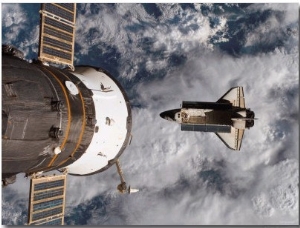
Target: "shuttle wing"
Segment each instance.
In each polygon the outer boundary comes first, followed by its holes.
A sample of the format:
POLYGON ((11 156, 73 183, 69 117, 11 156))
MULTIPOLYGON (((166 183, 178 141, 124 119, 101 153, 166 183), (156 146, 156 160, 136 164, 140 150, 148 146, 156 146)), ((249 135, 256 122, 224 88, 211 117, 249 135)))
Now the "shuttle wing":
POLYGON ((245 101, 244 96, 243 87, 233 87, 222 96, 217 102, 218 103, 230 103, 234 106, 236 107, 245 108, 245 101))
POLYGON ((242 129, 238 129, 231 127, 231 133, 221 133, 219 132, 215 134, 223 141, 223 143, 229 148, 235 150, 240 150, 244 133, 244 130, 242 129))

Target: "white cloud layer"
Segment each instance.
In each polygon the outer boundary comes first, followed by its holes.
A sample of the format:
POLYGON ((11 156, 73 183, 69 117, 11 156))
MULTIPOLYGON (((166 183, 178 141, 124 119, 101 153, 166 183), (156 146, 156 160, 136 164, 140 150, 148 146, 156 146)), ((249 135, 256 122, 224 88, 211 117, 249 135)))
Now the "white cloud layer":
MULTIPOLYGON (((117 4, 115 10, 111 10, 110 6, 104 6, 104 10, 101 13, 95 14, 91 5, 87 3, 84 15, 78 15, 76 23, 78 33, 82 35, 76 37, 76 42, 81 46, 80 53, 86 55, 90 52, 90 46, 95 45, 102 50, 103 42, 116 48, 122 56, 120 64, 122 68, 119 75, 130 79, 134 77, 139 70, 138 65, 145 62, 149 65, 151 61, 153 65, 158 65, 158 70, 166 65, 159 60, 155 59, 151 56, 147 56, 144 49, 151 44, 153 52, 163 50, 163 54, 166 60, 171 53, 182 52, 186 53, 202 45, 211 49, 212 45, 209 42, 209 38, 214 35, 219 31, 225 29, 226 19, 221 16, 219 25, 212 29, 209 26, 209 20, 200 13, 200 9, 196 10, 183 10, 178 4, 159 4, 158 10, 163 13, 158 19, 150 16, 140 4, 117 4), (178 16, 181 22, 180 24, 175 24, 178 16), (170 28, 170 23, 174 24, 170 28)), ((197 3, 195 8, 197 9, 197 3)))
MULTIPOLYGON (((5 31, 4 37, 2 33, 2 43, 5 44, 14 44, 14 43, 18 44, 18 48, 24 52, 24 56, 28 56, 31 51, 38 53, 39 29, 39 24, 32 25, 30 30, 28 30, 28 26, 30 26, 29 20, 32 20, 32 15, 28 15, 24 10, 19 4, 12 4, 1 4, 2 27, 9 27, 9 30, 5 31)), ((35 59, 36 57, 38 55, 35 55, 35 59)))
MULTIPOLYGON (((293 57, 278 52, 262 56, 234 59, 216 54, 198 56, 194 59, 190 59, 180 71, 171 72, 163 81, 159 80, 148 83, 141 83, 138 88, 142 104, 147 104, 145 109, 133 109, 134 123, 134 140, 123 158, 124 168, 135 186, 145 186, 150 193, 139 204, 136 200, 131 206, 136 208, 129 212, 142 219, 137 224, 276 224, 283 223, 288 216, 296 224, 298 220, 298 118, 298 99, 296 95, 293 99, 287 97, 290 92, 298 93, 298 66, 296 62, 289 64, 293 57), (245 133, 241 152, 234 152, 224 147, 221 141, 213 134, 186 132, 181 132, 179 127, 163 120, 157 115, 162 111, 174 108, 179 108, 179 103, 184 100, 216 101, 229 87, 243 84, 246 98, 246 105, 256 112, 258 119, 253 128, 245 133), (223 192, 214 191, 208 187, 209 183, 199 179, 199 172, 207 170, 202 167, 203 161, 210 163, 221 161, 226 165, 221 170, 221 181, 225 181, 223 192), (197 192, 193 193, 188 187, 183 189, 184 193, 179 193, 175 190, 183 175, 190 183, 196 181, 197 192), (166 188, 172 188, 175 192, 172 199, 165 200, 160 194, 166 188), (186 77, 190 82, 184 82, 186 77)), ((209 169, 215 170, 213 165, 209 169)))
MULTIPOLYGON (((105 5, 98 14, 92 13, 91 5, 86 5, 85 14, 78 14, 77 25, 78 35, 76 41, 80 47, 80 55, 87 55, 91 53, 90 45, 95 45, 104 52, 108 51, 101 42, 114 47, 121 53, 119 75, 127 80, 133 79, 140 70, 139 67, 142 62, 150 73, 165 69, 166 75, 162 78, 153 78, 142 80, 132 88, 138 95, 134 98, 136 103, 142 104, 141 108, 133 107, 133 140, 122 156, 121 162, 125 178, 132 187, 140 188, 140 192, 133 195, 120 195, 115 191, 119 178, 114 167, 100 174, 84 178, 69 176, 67 192, 67 217, 77 205, 81 205, 85 208, 89 208, 91 216, 86 223, 90 225, 109 224, 150 225, 299 225, 299 156, 298 151, 299 125, 298 121, 299 101, 299 65, 298 42, 299 31, 298 24, 298 8, 293 4, 271 4, 250 6, 252 11, 267 9, 277 10, 284 13, 280 19, 273 16, 255 28, 247 38, 245 46, 251 46, 261 42, 272 43, 279 34, 288 27, 292 28, 290 35, 283 45, 273 51, 251 55, 242 55, 237 59, 220 50, 209 42, 210 38, 220 32, 224 35, 228 30, 226 17, 221 17, 218 25, 210 29, 208 17, 203 16, 200 11, 200 5, 195 4, 196 11, 183 9, 177 5, 162 4, 158 7, 163 13, 158 19, 148 14, 142 6, 137 4, 118 4, 114 10, 105 5), (254 111, 258 119, 250 130, 246 130, 240 152, 231 151, 212 133, 190 132, 180 132, 180 126, 161 119, 159 113, 165 110, 179 108, 182 101, 216 101, 230 88, 238 85, 244 87, 246 106, 254 111), (178 67, 169 67, 168 58, 174 53, 184 55, 186 60, 178 67), (141 44, 151 46, 155 52, 163 49, 162 58, 156 58, 152 55, 147 55, 141 44), (99 199, 110 202, 101 206, 90 207, 91 201, 99 199), (179 16, 181 23, 169 26, 175 15, 179 16), (137 30, 127 30, 131 26, 137 30)), ((20 180, 3 192, 11 190, 17 195, 24 197, 27 193, 24 180, 20 180)), ((4 20, 2 15, 2 23, 6 26, 13 26, 10 18, 4 20)), ((219 42, 226 42, 226 36, 220 36, 219 42)), ((17 8, 16 15, 22 15, 22 10, 17 8)), ((9 4, 4 10, 10 12, 9 4)))

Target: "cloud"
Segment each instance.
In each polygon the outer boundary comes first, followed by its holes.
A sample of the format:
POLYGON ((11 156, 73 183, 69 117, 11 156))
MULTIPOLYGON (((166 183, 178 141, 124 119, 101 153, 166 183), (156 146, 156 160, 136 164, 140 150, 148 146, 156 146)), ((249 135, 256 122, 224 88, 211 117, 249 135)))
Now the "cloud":
POLYGON ((267 3, 263 4, 253 4, 249 7, 250 11, 252 8, 254 11, 261 10, 270 10, 284 13, 283 19, 282 22, 283 23, 282 26, 288 26, 291 24, 292 24, 296 23, 299 18, 299 15, 295 13, 295 9, 299 6, 298 5, 297 3, 283 4, 277 3, 267 3))
POLYGON ((27 20, 26 15, 22 9, 20 5, 16 4, 3 4, 2 7, 2 23, 4 27, 8 27, 14 25, 14 24, 18 25, 25 23, 23 22, 27 20))
POLYGON ((255 4, 249 7, 251 9, 255 12, 266 12, 266 20, 258 26, 247 36, 247 40, 246 47, 253 46, 260 44, 261 47, 267 48, 273 46, 274 44, 280 46, 284 44, 286 51, 290 52, 295 49, 298 45, 298 25, 297 21, 298 15, 292 12, 299 6, 296 4, 267 4, 259 5, 255 4))
MULTIPOLYGON (((133 108, 133 142, 126 150, 121 159, 123 168, 130 184, 134 187, 141 187, 141 192, 125 199, 118 196, 110 202, 113 211, 117 211, 126 217, 126 224, 243 224, 287 224, 287 217, 293 224, 297 223, 298 208, 296 202, 298 198, 297 188, 298 152, 298 90, 297 55, 287 55, 279 50, 271 53, 245 57, 236 59, 218 52, 208 52, 200 48, 189 54, 186 63, 179 69, 171 70, 164 78, 139 83, 136 88, 139 95, 136 102, 143 104, 143 108, 133 108), (244 86, 246 106, 254 110, 258 119, 251 130, 246 130, 241 151, 235 152, 225 148, 223 144, 213 133, 181 132, 178 125, 167 122, 159 117, 159 113, 165 110, 179 107, 182 100, 215 101, 231 87, 238 85, 244 86)), ((112 173, 105 173, 106 177, 99 182, 109 181, 108 179, 118 180, 112 173)), ((93 219, 93 225, 98 220, 93 219)), ((109 224, 114 224, 112 219, 109 224)))
POLYGON ((287 209, 292 217, 297 218, 298 209, 295 203, 299 197, 296 192, 298 167, 295 163, 298 159, 298 127, 297 120, 298 100, 297 95, 298 79, 296 62, 291 64, 293 57, 280 52, 276 52, 265 55, 235 59, 228 56, 221 56, 218 52, 189 59, 182 69, 170 72, 163 80, 152 81, 139 84, 137 93, 141 95, 139 101, 145 105, 144 109, 133 109, 134 125, 133 135, 138 135, 138 139, 133 138, 132 144, 122 158, 124 162, 124 168, 136 186, 147 186, 150 196, 135 205, 137 209, 133 212, 137 217, 142 216, 141 223, 148 224, 275 224, 281 221, 283 216, 278 216, 280 205, 293 204, 287 209), (246 105, 254 110, 259 119, 250 131, 246 130, 241 152, 236 153, 225 148, 221 141, 213 134, 209 134, 189 132, 181 132, 179 127, 163 120, 157 115, 162 111, 174 108, 179 108, 179 103, 184 100, 216 101, 229 87, 239 85, 244 86, 246 105), (211 162, 222 161, 227 165, 220 170, 215 165, 205 170, 201 161, 198 167, 191 166, 191 162, 200 157, 211 162), (159 194, 172 186, 175 193, 182 192, 165 202, 165 196, 159 194), (198 172, 212 173, 206 180, 198 176, 194 180, 193 175, 198 172), (187 210, 190 203, 196 204, 193 212, 200 214, 198 218, 191 216, 191 210, 187 210), (195 201, 205 199, 211 200, 207 207, 198 205, 195 201), (188 187, 176 186, 180 183, 182 174, 186 177, 188 187), (275 203, 271 200, 263 197, 269 197, 270 192, 275 195, 281 203, 275 203), (281 165, 282 160, 278 161, 277 157, 281 152, 286 162, 294 165, 281 165), (191 195, 193 181, 196 181, 199 193, 191 195), (280 179, 276 173, 278 165, 286 177, 280 179), (274 176, 273 180, 268 177, 262 178, 265 173, 274 176), (218 187, 217 181, 226 183, 218 187), (242 211, 237 218, 234 214, 242 211), (144 211, 145 203, 149 209, 144 211), (290 98, 289 93, 296 93, 290 98), (285 193, 289 199, 284 199, 285 193), (214 220, 210 217, 214 213, 214 220), (145 202, 154 202, 149 205, 145 202), (289 190, 289 185, 294 190, 289 190), (236 199, 232 198, 237 195, 236 199))
POLYGON ((184 9, 177 4, 158 4, 157 7, 163 14, 158 17, 148 14, 141 4, 117 4, 113 7, 110 5, 94 6, 100 9, 96 14, 92 4, 86 4, 84 7, 84 14, 77 16, 77 34, 76 43, 80 46, 79 51, 80 55, 89 55, 99 49, 99 54, 105 54, 105 46, 109 45, 115 48, 121 56, 118 62, 118 69, 120 76, 129 79, 133 79, 141 70, 146 62, 147 71, 151 65, 157 65, 158 69, 166 66, 165 61, 173 57, 175 52, 187 53, 198 47, 199 44, 211 49, 212 45, 209 42, 209 38, 217 33, 221 30, 226 29, 226 21, 225 17, 220 17, 219 22, 212 30, 207 17, 202 16, 199 9, 184 9), (144 52, 150 49, 146 56, 144 52), (165 58, 162 61, 161 57, 165 58))
POLYGON ((27 59, 37 58, 37 55, 32 53, 38 53, 39 25, 39 21, 35 20, 39 17, 38 11, 40 6, 39 4, 33 4, 29 5, 29 9, 36 11, 36 14, 32 14, 28 17, 28 12, 24 8, 25 4, 1 4, 2 14, 2 44, 12 44, 17 47, 23 52, 27 59), (29 25, 31 29, 28 30, 29 25))
POLYGON ((2 224, 9 225, 19 225, 27 223, 27 212, 29 195, 30 183, 29 179, 24 178, 24 174, 18 174, 17 178, 15 183, 6 187, 2 188, 2 224))

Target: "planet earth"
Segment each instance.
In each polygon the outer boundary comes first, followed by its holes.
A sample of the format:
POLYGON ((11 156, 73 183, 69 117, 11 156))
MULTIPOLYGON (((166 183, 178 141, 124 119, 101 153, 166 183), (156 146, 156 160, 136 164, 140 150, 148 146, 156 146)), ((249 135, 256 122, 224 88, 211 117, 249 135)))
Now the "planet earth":
MULTIPOLYGON (((74 65, 91 65, 106 69, 122 84, 130 100, 133 119, 132 141, 120 159, 126 181, 133 187, 141 190, 137 193, 128 195, 119 194, 116 189, 119 179, 115 166, 97 175, 82 177, 68 176, 64 225, 299 225, 299 122, 299 4, 257 3, 253 4, 171 3, 91 3, 77 5, 74 65), (241 152, 229 150, 213 133, 191 132, 182 132, 179 125, 161 119, 159 113, 171 109, 179 108, 182 101, 216 101, 233 86, 244 86, 246 106, 255 112, 257 119, 253 128, 245 131, 241 152)), ((11 44, 24 52, 25 58, 29 62, 37 58, 39 37, 40 4, 22 3, 15 4, 3 3, 2 8, 2 44, 11 44)), ((2 188, 2 225, 24 225, 27 221, 29 189, 29 180, 19 173, 16 183, 2 188)))

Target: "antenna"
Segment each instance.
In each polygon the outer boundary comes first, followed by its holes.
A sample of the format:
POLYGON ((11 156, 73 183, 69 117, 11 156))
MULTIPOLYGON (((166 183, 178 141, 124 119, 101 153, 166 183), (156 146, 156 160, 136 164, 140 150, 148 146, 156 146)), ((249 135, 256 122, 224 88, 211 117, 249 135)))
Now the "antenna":
POLYGON ((117 186, 117 190, 118 189, 120 193, 126 193, 126 192, 130 194, 133 193, 137 192, 140 190, 138 189, 134 189, 129 186, 127 189, 127 185, 123 176, 123 174, 120 164, 119 159, 117 159, 116 164, 117 170, 120 177, 121 183, 117 186))

